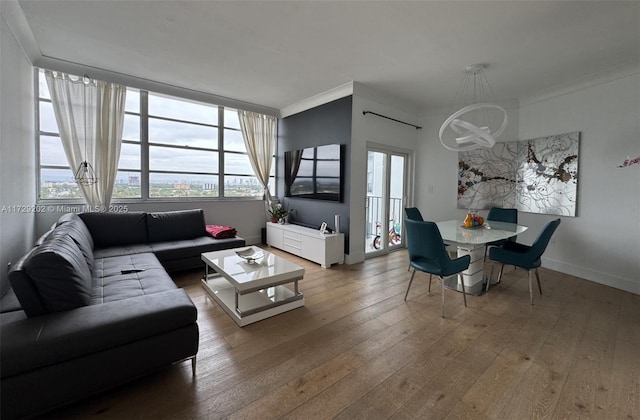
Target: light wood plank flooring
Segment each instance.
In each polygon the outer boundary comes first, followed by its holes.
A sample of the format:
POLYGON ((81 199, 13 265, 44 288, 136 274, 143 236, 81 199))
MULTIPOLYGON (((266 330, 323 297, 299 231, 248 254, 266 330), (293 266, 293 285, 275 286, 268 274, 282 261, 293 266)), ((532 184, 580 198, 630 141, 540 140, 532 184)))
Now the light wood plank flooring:
POLYGON ((431 294, 427 293, 427 275, 417 274, 407 302, 402 300, 410 277, 406 250, 350 266, 344 265, 325 270, 314 264, 276 250, 269 250, 303 265, 307 271, 300 287, 305 296, 306 306, 240 329, 205 293, 199 283, 202 271, 185 273, 175 277, 176 283, 187 290, 199 310, 200 343, 196 377, 192 380, 190 362, 185 362, 49 414, 47 417, 118 419, 138 418, 161 419, 205 418, 210 419, 329 419, 412 419, 516 419, 543 418, 640 419, 640 296, 546 269, 540 270, 544 295, 534 294, 535 306, 529 304, 526 271, 506 267, 502 282, 480 297, 468 296, 468 308, 463 307, 462 294, 446 291, 445 320, 440 317, 439 280, 434 279, 431 294))

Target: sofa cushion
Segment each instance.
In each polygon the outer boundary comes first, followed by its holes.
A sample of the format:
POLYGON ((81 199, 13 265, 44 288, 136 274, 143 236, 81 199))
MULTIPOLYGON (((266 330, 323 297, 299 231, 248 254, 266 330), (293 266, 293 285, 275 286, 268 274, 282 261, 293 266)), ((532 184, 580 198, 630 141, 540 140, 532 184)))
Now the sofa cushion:
POLYGON ((94 251, 94 259, 113 257, 118 256, 124 256, 133 254, 152 253, 152 248, 150 244, 134 244, 132 245, 122 246, 99 249, 94 251))
POLYGON ((147 225, 149 241, 153 243, 167 241, 173 241, 196 238, 207 234, 205 227, 204 212, 202 209, 164 212, 155 212, 147 214, 147 225))
POLYGON ((21 311, 22 308, 16 295, 13 289, 9 289, 7 293, 0 299, 0 313, 4 313, 17 311, 21 311))
POLYGON ((57 224, 55 222, 48 231, 43 234, 38 238, 34 244, 36 246, 38 246, 42 244, 54 230, 56 228, 57 224))
POLYGON ((37 247, 35 247, 25 255, 19 259, 16 263, 12 265, 8 275, 12 290, 14 291, 21 306, 25 312, 29 317, 33 317, 48 313, 43 302, 36 286, 32 279, 28 276, 24 269, 25 265, 37 247))
POLYGON ((94 246, 94 242, 88 229, 84 222, 74 213, 69 213, 64 215, 59 219, 57 228, 51 233, 52 236, 63 235, 68 235, 76 242, 84 257, 90 270, 93 268, 94 260, 93 250, 94 246))
MULTIPOLYGON (((21 310, 16 311, 6 312, 0 313, 0 331, 7 324, 20 321, 26 320, 28 317, 25 311, 21 310)), ((0 352, 0 357, 2 357, 2 352, 0 352)))
MULTIPOLYGON (((33 250, 31 254, 24 264, 24 270, 33 283, 47 311, 52 312, 64 311, 89 304, 91 295, 91 273, 82 253, 73 239, 68 235, 57 235, 49 238, 41 245, 33 250)), ((22 306, 26 309, 25 303, 18 294, 22 306)))
POLYGON ((141 212, 133 212, 131 213, 81 213, 79 216, 87 227, 93 239, 95 248, 105 248, 115 246, 146 243, 148 242, 146 220, 146 214, 141 212))
POLYGON ((171 241, 151 244, 152 249, 157 258, 162 262, 169 260, 182 259, 194 256, 199 258, 202 253, 244 246, 246 242, 242 238, 218 239, 208 236, 204 236, 193 239, 177 241, 171 241))
MULTIPOLYGON (((105 304, 82 307, 75 310, 72 317, 67 313, 56 313, 43 317, 31 318, 18 322, 4 324, 0 332, 0 339, 3 351, 0 356, 0 372, 3 379, 76 358, 89 357, 118 346, 126 346, 148 337, 166 333, 195 323, 197 318, 196 308, 184 290, 173 289, 168 291, 105 304)), ((94 368, 99 371, 106 367, 98 365, 94 368)), ((64 384, 65 377, 59 377, 60 384, 64 384)), ((91 371, 84 374, 91 375, 91 371)))
POLYGON ((91 304, 98 304, 116 301, 144 295, 150 295, 178 288, 153 254, 136 254, 130 256, 114 257, 101 259, 96 261, 96 269, 93 275, 94 284, 92 294, 91 304))

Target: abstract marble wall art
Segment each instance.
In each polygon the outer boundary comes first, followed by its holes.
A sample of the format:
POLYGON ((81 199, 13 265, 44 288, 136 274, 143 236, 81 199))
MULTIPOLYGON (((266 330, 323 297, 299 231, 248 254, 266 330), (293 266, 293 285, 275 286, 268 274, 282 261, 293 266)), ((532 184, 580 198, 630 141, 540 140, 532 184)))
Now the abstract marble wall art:
POLYGON ((518 146, 518 142, 506 142, 502 143, 496 143, 494 147, 490 149, 483 148, 459 153, 458 174, 458 194, 457 207, 464 209, 487 209, 494 207, 514 208, 515 207, 518 146))
POLYGON ((491 149, 479 149, 458 153, 458 176, 457 207, 464 209, 488 209, 492 207, 516 208, 524 212, 572 216, 576 215, 578 172, 579 131, 565 134, 538 138, 520 142, 510 142, 498 143, 491 149))
POLYGON ((516 207, 519 211, 567 216, 575 216, 576 212, 578 176, 578 159, 580 132, 572 132, 564 134, 545 137, 519 142, 518 163, 516 190, 516 207))

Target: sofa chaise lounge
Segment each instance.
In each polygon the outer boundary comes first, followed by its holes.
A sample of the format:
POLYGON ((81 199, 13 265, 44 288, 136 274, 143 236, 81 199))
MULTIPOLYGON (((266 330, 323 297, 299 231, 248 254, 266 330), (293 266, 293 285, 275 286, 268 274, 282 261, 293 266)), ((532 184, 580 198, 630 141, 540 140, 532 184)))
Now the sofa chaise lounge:
POLYGON ((186 293, 175 285, 167 272, 202 266, 200 253, 246 245, 242 238, 216 239, 207 234, 202 210, 148 213, 102 213, 64 214, 30 251, 13 265, 9 273, 10 288, 0 302, 0 411, 3 419, 29 417, 96 393, 183 360, 191 359, 194 374, 199 337, 196 308, 186 293))

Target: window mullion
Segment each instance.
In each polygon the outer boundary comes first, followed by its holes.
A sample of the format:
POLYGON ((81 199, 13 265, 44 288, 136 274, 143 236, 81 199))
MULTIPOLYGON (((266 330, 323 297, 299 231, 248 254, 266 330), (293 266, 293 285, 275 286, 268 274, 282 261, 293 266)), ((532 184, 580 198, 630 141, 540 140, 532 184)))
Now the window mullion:
POLYGON ((224 120, 224 107, 219 105, 218 110, 218 128, 218 162, 219 160, 218 169, 218 182, 219 186, 218 191, 218 196, 224 199, 225 193, 224 183, 225 167, 224 144, 224 127, 225 129, 224 120))
POLYGON ((40 155, 41 142, 40 123, 40 93, 39 84, 40 70, 34 67, 34 90, 36 99, 34 105, 35 141, 36 164, 38 169, 38 173, 36 177, 36 186, 37 196, 40 200, 42 198, 41 183, 42 173, 42 169, 40 155))
POLYGON ((148 112, 148 92, 146 91, 140 90, 140 131, 141 161, 141 198, 144 200, 149 199, 149 156, 148 121, 149 117, 148 112))

